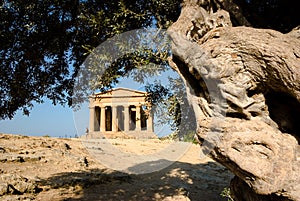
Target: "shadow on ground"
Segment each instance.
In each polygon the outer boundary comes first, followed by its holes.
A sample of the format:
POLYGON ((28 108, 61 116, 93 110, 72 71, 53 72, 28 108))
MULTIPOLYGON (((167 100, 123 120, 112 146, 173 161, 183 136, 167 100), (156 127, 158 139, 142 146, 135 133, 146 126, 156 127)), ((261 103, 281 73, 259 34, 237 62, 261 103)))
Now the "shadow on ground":
MULTIPOLYGON (((220 195, 224 188, 229 186, 232 175, 222 166, 214 162, 209 162, 202 164, 194 164, 179 162, 175 162, 163 170, 147 174, 134 175, 115 171, 105 172, 107 170, 95 169, 91 169, 79 172, 69 172, 58 174, 45 180, 39 181, 39 186, 43 187, 44 191, 38 195, 39 200, 50 200, 89 201, 101 200, 105 201, 112 200, 116 201, 119 200, 163 200, 164 198, 176 195, 183 195, 188 197, 193 201, 209 201, 228 200, 220 195), (55 194, 51 193, 51 189, 59 189, 60 194, 55 194)), ((159 160, 133 166, 131 170, 136 170, 170 161, 159 160)))

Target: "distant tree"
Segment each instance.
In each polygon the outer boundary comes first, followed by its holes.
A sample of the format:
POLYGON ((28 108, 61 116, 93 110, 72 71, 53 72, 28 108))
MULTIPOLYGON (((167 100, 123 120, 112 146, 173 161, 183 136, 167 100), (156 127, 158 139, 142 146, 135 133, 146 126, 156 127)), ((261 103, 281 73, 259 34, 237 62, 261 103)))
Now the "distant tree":
POLYGON ((169 84, 163 86, 160 82, 156 82, 152 84, 146 85, 146 90, 148 93, 146 100, 153 105, 154 112, 158 118, 158 123, 163 125, 168 124, 176 137, 179 138, 196 129, 196 119, 191 107, 189 107, 188 100, 185 93, 185 87, 181 79, 169 77, 169 84))

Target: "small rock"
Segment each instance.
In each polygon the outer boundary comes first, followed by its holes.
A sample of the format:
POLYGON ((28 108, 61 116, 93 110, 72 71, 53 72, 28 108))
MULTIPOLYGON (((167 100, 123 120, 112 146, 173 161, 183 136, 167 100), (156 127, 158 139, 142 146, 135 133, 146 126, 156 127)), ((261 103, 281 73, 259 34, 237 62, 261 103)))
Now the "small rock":
POLYGON ((187 196, 181 195, 176 195, 172 196, 169 196, 164 198, 163 201, 190 201, 190 200, 187 196))
POLYGON ((77 161, 83 166, 88 167, 88 161, 86 157, 82 157, 84 158, 81 158, 77 161))
POLYGON ((19 162, 25 162, 24 158, 21 156, 16 157, 18 158, 19 162))
POLYGON ((5 153, 7 151, 2 147, 0 147, 0 153, 5 153))
POLYGON ((71 149, 70 145, 66 143, 62 143, 61 148, 64 150, 71 150, 71 149))
POLYGON ((23 157, 19 155, 14 155, 14 154, 12 155, 7 155, 5 156, 1 159, 0 160, 2 162, 25 162, 25 161, 23 157))
POLYGON ((6 183, 0 183, 0 196, 7 194, 7 191, 8 187, 6 183))
POLYGON ((30 153, 27 151, 22 151, 18 153, 21 154, 26 154, 26 155, 30 153))
POLYGON ((47 143, 43 141, 40 145, 40 147, 51 148, 51 146, 47 144, 47 143))
POLYGON ((2 174, 0 177, 0 195, 12 194, 16 194, 20 195, 26 193, 36 193, 40 191, 41 189, 38 188, 36 183, 24 177, 20 176, 16 174, 2 174))
POLYGON ((2 157, 1 155, 0 162, 5 163, 3 162, 7 162, 7 158, 6 157, 2 157))
POLYGON ((28 156, 24 157, 24 161, 29 162, 31 162, 40 161, 42 157, 41 156, 31 155, 33 156, 28 156))

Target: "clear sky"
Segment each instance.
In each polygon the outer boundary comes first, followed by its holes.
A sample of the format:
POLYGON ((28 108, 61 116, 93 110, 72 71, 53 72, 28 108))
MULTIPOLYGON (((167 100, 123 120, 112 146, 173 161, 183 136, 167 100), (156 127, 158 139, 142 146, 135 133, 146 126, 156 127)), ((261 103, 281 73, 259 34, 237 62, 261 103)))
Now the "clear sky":
POLYGON ((39 136, 48 135, 57 137, 61 136, 65 137, 67 135, 68 137, 72 136, 73 138, 76 133, 76 129, 73 118, 73 110, 67 107, 63 107, 60 105, 55 105, 57 106, 52 105, 50 101, 46 100, 44 104, 35 104, 31 111, 29 116, 24 116, 21 111, 18 111, 14 118, 11 120, 4 120, 0 121, 0 132, 3 133, 19 134, 26 135, 39 136))
MULTIPOLYGON (((83 105, 79 111, 75 112, 69 107, 64 107, 60 105, 53 106, 50 101, 46 100, 44 104, 35 104, 31 111, 29 116, 24 116, 21 111, 18 111, 14 118, 11 120, 0 120, 0 133, 20 134, 24 135, 35 136, 41 136, 48 135, 54 137, 73 137, 77 134, 78 136, 83 135, 87 126, 88 128, 89 115, 88 104, 83 105)), ((123 79, 116 87, 123 87, 140 90, 143 90, 143 86, 129 79, 123 79)), ((148 80, 151 84, 151 80, 157 79, 161 81, 162 83, 167 81, 168 76, 172 76, 173 78, 178 75, 174 72, 169 71, 164 74, 155 77, 148 80)), ((156 134, 162 136, 170 133, 170 129, 167 125, 154 127, 156 134)))

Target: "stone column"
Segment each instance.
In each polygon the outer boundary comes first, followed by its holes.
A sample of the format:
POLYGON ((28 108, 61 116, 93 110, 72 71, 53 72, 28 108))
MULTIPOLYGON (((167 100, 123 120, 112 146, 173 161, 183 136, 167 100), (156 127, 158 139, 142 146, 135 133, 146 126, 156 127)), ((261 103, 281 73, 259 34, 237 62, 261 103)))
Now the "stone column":
POLYGON ((117 131, 117 124, 118 126, 117 121, 117 107, 115 106, 113 106, 111 107, 112 111, 112 131, 115 132, 117 131))
POLYGON ((149 132, 153 132, 153 114, 150 108, 149 111, 149 112, 147 120, 147 131, 149 132))
POLYGON ((136 129, 134 130, 138 131, 141 131, 141 109, 139 105, 137 106, 136 107, 136 129))
POLYGON ((100 120, 100 130, 101 132, 105 132, 106 130, 106 121, 105 117, 106 119, 105 112, 105 106, 101 106, 101 112, 100 110, 101 115, 100 120))
POLYGON ((94 132, 95 130, 95 107, 89 107, 90 116, 89 125, 89 132, 94 132))
POLYGON ((125 105, 127 106, 124 106, 124 131, 127 132, 129 131, 130 118, 129 115, 129 106, 125 105))

